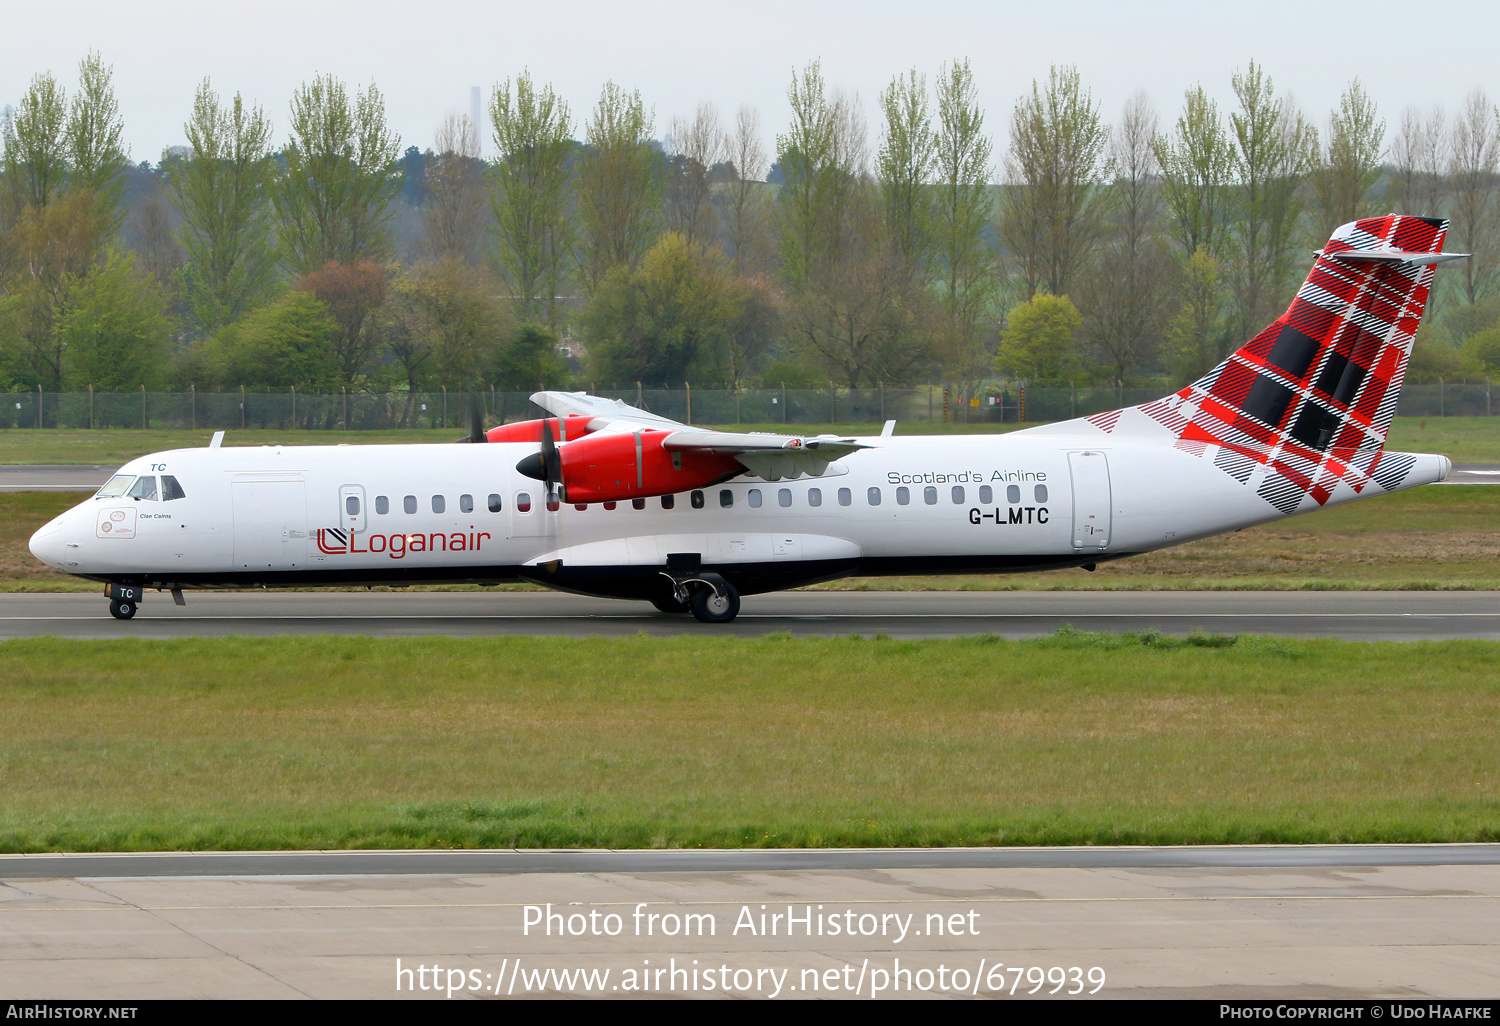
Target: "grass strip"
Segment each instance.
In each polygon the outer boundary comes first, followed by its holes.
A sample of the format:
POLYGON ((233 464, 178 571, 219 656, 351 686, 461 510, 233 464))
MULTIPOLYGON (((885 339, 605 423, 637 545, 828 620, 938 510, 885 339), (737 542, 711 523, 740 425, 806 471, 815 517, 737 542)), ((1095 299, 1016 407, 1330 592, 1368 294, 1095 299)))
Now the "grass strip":
POLYGON ((1385 643, 1087 634, 1066 630, 1047 640, 752 639, 326 638, 85 642, 44 639, 0 643, 0 848, 7 851, 449 847, 690 847, 1490 841, 1500 838, 1500 643, 1385 643))

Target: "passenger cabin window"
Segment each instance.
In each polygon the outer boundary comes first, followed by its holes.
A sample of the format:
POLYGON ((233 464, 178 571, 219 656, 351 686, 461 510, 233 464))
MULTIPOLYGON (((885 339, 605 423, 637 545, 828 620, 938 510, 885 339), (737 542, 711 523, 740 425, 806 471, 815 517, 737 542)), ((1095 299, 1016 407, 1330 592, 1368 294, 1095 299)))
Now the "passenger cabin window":
POLYGON ((462 494, 460 497, 460 511, 464 513, 472 513, 474 509, 474 502, 472 494, 462 494))
POLYGON ((631 503, 633 510, 645 510, 645 498, 633 498, 631 503))
POLYGON ((979 490, 979 501, 983 504, 990 504, 993 500, 993 492, 991 486, 987 485, 982 485, 979 490))
POLYGON ((814 507, 820 507, 822 501, 821 490, 815 487, 809 489, 807 495, 809 506, 814 507))
POLYGON ((431 508, 433 513, 438 514, 444 513, 446 508, 446 501, 444 496, 440 495, 433 495, 431 498, 431 508))
POLYGON ((525 514, 531 512, 531 497, 529 492, 518 492, 516 498, 516 510, 520 513, 525 514))
POLYGON ((837 494, 838 502, 840 506, 849 507, 852 503, 852 491, 848 488, 839 488, 837 494))
POLYGON ((937 489, 933 486, 928 486, 924 488, 924 503, 928 505, 935 505, 937 501, 937 489))
POLYGON ((965 503, 966 499, 966 492, 964 486, 953 486, 951 493, 952 502, 956 505, 961 505, 965 503))
POLYGON ((587 504, 579 503, 575 503, 574 506, 575 510, 582 512, 588 508, 587 504))
POLYGON ((790 489, 784 488, 778 489, 778 505, 784 508, 790 507, 792 503, 792 494, 790 489))
POLYGON ((1020 493, 1020 489, 1019 485, 1007 485, 1007 502, 1013 504, 1021 502, 1020 493))
POLYGON ((375 502, 375 510, 378 515, 388 515, 390 506, 388 496, 381 495, 376 497, 375 502))
POLYGON ((487 501, 488 505, 487 508, 492 513, 497 513, 502 511, 502 497, 497 493, 489 493, 487 501))
POLYGON ((614 510, 617 506, 617 502, 614 500, 608 500, 603 503, 603 508, 606 510, 614 510))
POLYGON ((690 504, 693 509, 703 509, 705 502, 704 493, 700 490, 693 490, 690 494, 690 504))
POLYGON ((675 496, 671 494, 665 494, 661 496, 661 508, 665 510, 673 509, 675 505, 675 496))
POLYGON ((896 489, 896 500, 899 505, 907 505, 910 501, 910 493, 908 487, 902 486, 896 489))
POLYGON ((751 488, 748 493, 748 502, 751 508, 760 508, 762 505, 762 494, 759 489, 751 488))
POLYGON ((545 504, 547 512, 557 512, 560 508, 560 496, 554 491, 546 493, 545 504))
POLYGON ((1034 493, 1036 502, 1045 504, 1048 500, 1048 490, 1046 485, 1039 484, 1035 486, 1034 493))
POLYGON ((403 498, 403 508, 405 513, 409 515, 417 513, 417 499, 415 495, 408 495, 403 498))
POLYGON ((168 501, 185 498, 185 493, 175 477, 170 475, 163 475, 161 479, 163 501, 168 501))
POLYGON ((350 516, 358 516, 360 504, 358 496, 350 495, 346 497, 346 513, 350 516))
POLYGON ((140 500, 158 501, 158 497, 156 476, 152 475, 139 477, 126 495, 130 497, 140 500))
POLYGON ((734 500, 732 491, 728 489, 721 489, 719 496, 719 503, 722 508, 732 508, 734 500))
POLYGON ((878 487, 870 487, 867 492, 867 499, 870 506, 879 506, 881 503, 881 489, 878 487))

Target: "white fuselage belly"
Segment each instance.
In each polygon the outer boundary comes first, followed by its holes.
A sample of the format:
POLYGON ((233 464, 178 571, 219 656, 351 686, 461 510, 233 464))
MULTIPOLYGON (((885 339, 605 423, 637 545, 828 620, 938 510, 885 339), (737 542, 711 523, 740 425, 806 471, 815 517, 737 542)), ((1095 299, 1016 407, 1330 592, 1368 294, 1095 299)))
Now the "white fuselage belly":
MULTIPOLYGON (((1150 441, 1020 434, 863 439, 873 446, 846 458, 823 476, 779 482, 743 477, 703 488, 700 509, 688 490, 674 495, 671 510, 651 496, 639 510, 629 501, 547 511, 542 483, 517 474, 515 464, 536 448, 528 444, 224 448, 179 450, 144 456, 121 468, 120 474, 172 474, 187 494, 173 502, 95 497, 61 516, 44 559, 70 574, 150 585, 412 583, 428 580, 498 581, 523 577, 582 591, 622 594, 610 576, 636 568, 649 575, 673 553, 697 553, 704 567, 765 568, 743 591, 850 573, 945 573, 1077 565, 1149 550, 1282 517, 1276 509, 1204 458, 1150 441)), ((1412 474, 1403 487, 1440 478, 1446 461, 1430 456, 1431 467, 1412 474)), ((1341 486, 1327 505, 1359 497, 1341 486)))

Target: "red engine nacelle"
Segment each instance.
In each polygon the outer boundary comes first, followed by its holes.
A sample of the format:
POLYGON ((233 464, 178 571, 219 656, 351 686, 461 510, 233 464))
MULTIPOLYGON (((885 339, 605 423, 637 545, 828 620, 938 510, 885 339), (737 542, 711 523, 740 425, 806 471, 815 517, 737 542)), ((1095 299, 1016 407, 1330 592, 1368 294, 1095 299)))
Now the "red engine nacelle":
POLYGON ((571 503, 589 503, 629 499, 666 494, 702 487, 742 472, 744 468, 733 455, 690 451, 668 452, 661 443, 672 431, 648 429, 637 433, 599 435, 570 442, 558 449, 565 488, 564 501, 571 503))
POLYGON ((541 442, 543 435, 543 424, 550 424, 555 443, 581 438, 589 433, 589 426, 594 418, 582 415, 566 416, 560 427, 558 418, 537 419, 502 425, 486 431, 486 440, 491 443, 516 442, 541 442))

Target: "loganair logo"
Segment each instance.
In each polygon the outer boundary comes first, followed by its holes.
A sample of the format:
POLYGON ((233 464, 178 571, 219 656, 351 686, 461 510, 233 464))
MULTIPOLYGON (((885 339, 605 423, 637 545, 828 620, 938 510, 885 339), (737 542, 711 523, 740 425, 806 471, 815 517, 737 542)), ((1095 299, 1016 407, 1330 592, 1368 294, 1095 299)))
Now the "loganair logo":
POLYGON ((424 534, 373 534, 366 536, 348 532, 340 528, 319 528, 316 532, 316 542, 319 552, 332 556, 362 554, 382 554, 391 559, 402 559, 412 553, 441 552, 476 552, 480 550, 484 539, 493 538, 489 532, 439 532, 424 534))

